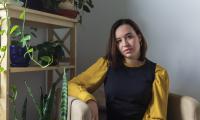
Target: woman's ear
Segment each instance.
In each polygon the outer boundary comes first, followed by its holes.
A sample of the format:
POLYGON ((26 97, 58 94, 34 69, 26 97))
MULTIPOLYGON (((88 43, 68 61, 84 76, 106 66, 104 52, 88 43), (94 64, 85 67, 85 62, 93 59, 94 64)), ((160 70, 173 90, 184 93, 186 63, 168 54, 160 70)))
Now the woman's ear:
POLYGON ((138 35, 139 41, 141 44, 142 38, 140 34, 138 34, 138 35))
POLYGON ((142 38, 140 34, 139 33, 138 37, 140 45, 141 47, 142 45, 142 38))

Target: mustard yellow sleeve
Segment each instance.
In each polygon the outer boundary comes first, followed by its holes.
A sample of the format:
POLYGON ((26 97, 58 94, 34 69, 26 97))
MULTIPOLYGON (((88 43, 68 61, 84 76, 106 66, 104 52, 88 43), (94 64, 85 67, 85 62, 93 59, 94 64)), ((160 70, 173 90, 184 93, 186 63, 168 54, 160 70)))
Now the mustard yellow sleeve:
POLYGON ((108 61, 106 60, 102 57, 103 58, 98 59, 96 63, 95 63, 91 66, 85 71, 80 74, 69 81, 68 88, 69 92, 68 90, 70 96, 73 96, 81 100, 86 102, 91 99, 94 100, 95 100, 94 96, 91 93, 93 92, 101 85, 106 74, 108 69, 108 61))
POLYGON ((144 116, 145 120, 166 120, 167 112, 168 95, 169 91, 169 79, 167 71, 163 68, 161 66, 157 65, 156 67, 155 74, 155 81, 154 79, 152 90, 153 88, 152 96, 152 100, 149 106, 149 109, 145 112, 147 112, 146 116, 144 116))

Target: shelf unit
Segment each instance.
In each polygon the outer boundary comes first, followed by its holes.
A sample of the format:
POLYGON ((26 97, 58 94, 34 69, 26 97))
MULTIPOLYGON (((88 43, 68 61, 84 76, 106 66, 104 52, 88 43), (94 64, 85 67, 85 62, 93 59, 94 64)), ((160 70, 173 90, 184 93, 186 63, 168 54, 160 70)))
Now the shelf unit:
MULTIPOLYGON (((55 37, 58 39, 60 39, 59 37, 54 30, 54 29, 63 28, 67 28, 69 29, 62 40, 68 40, 70 41, 70 45, 65 45, 65 50, 67 54, 68 52, 68 58, 66 58, 66 64, 62 65, 52 66, 50 66, 46 68, 42 68, 37 66, 21 67, 11 67, 10 64, 9 49, 8 49, 7 50, 4 58, 1 64, 2 67, 4 67, 5 71, 0 73, 0 120, 9 120, 9 88, 10 74, 13 73, 26 72, 47 71, 48 83, 48 85, 50 85, 52 81, 52 72, 54 71, 58 72, 59 69, 67 68, 68 70, 69 68, 70 78, 74 76, 76 72, 76 25, 78 21, 75 19, 73 19, 61 16, 43 12, 35 10, 30 9, 26 9, 26 25, 38 26, 44 28, 48 29, 48 39, 51 40, 55 37)), ((12 23, 20 22, 19 17, 20 13, 24 10, 24 8, 11 5, 7 5, 7 14, 11 19, 12 23)), ((10 39, 9 35, 5 34, 4 33, 1 37, 1 46, 8 46, 6 47, 9 48, 10 44, 10 39)), ((3 6, 0 6, 0 17, 1 19, 6 17, 6 11, 3 6)), ((1 25, 1 29, 7 30, 8 28, 6 19, 1 25)))

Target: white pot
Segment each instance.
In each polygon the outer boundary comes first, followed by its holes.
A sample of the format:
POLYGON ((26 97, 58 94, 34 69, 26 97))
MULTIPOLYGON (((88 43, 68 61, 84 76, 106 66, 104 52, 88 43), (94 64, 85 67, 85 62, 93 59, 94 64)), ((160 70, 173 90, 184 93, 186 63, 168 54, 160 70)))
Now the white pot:
POLYGON ((74 0, 65 0, 59 4, 59 8, 63 9, 67 9, 74 10, 74 0))

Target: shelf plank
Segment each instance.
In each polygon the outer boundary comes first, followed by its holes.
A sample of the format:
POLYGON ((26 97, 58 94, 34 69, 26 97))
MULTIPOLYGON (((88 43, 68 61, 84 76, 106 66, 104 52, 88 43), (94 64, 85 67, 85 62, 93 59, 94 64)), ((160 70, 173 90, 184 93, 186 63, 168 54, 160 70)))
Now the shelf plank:
POLYGON ((10 67, 10 72, 12 73, 23 72, 27 72, 42 71, 52 70, 61 69, 65 69, 63 68, 70 69, 75 69, 75 66, 71 65, 59 65, 55 66, 51 66, 44 68, 43 68, 36 66, 22 67, 10 67))
MULTIPOLYGON (((27 8, 26 11, 26 21, 29 22, 34 22, 38 23, 45 24, 51 27, 68 27, 73 28, 74 26, 78 21, 77 19, 74 19, 58 15, 44 12, 36 10, 30 9, 27 8)), ((20 14, 24 9, 25 8, 13 5, 9 5, 9 4, 7 5, 8 9, 8 14, 11 18, 18 19, 20 14)), ((5 10, 1 4, 0 6, 0 10, 5 10)))

